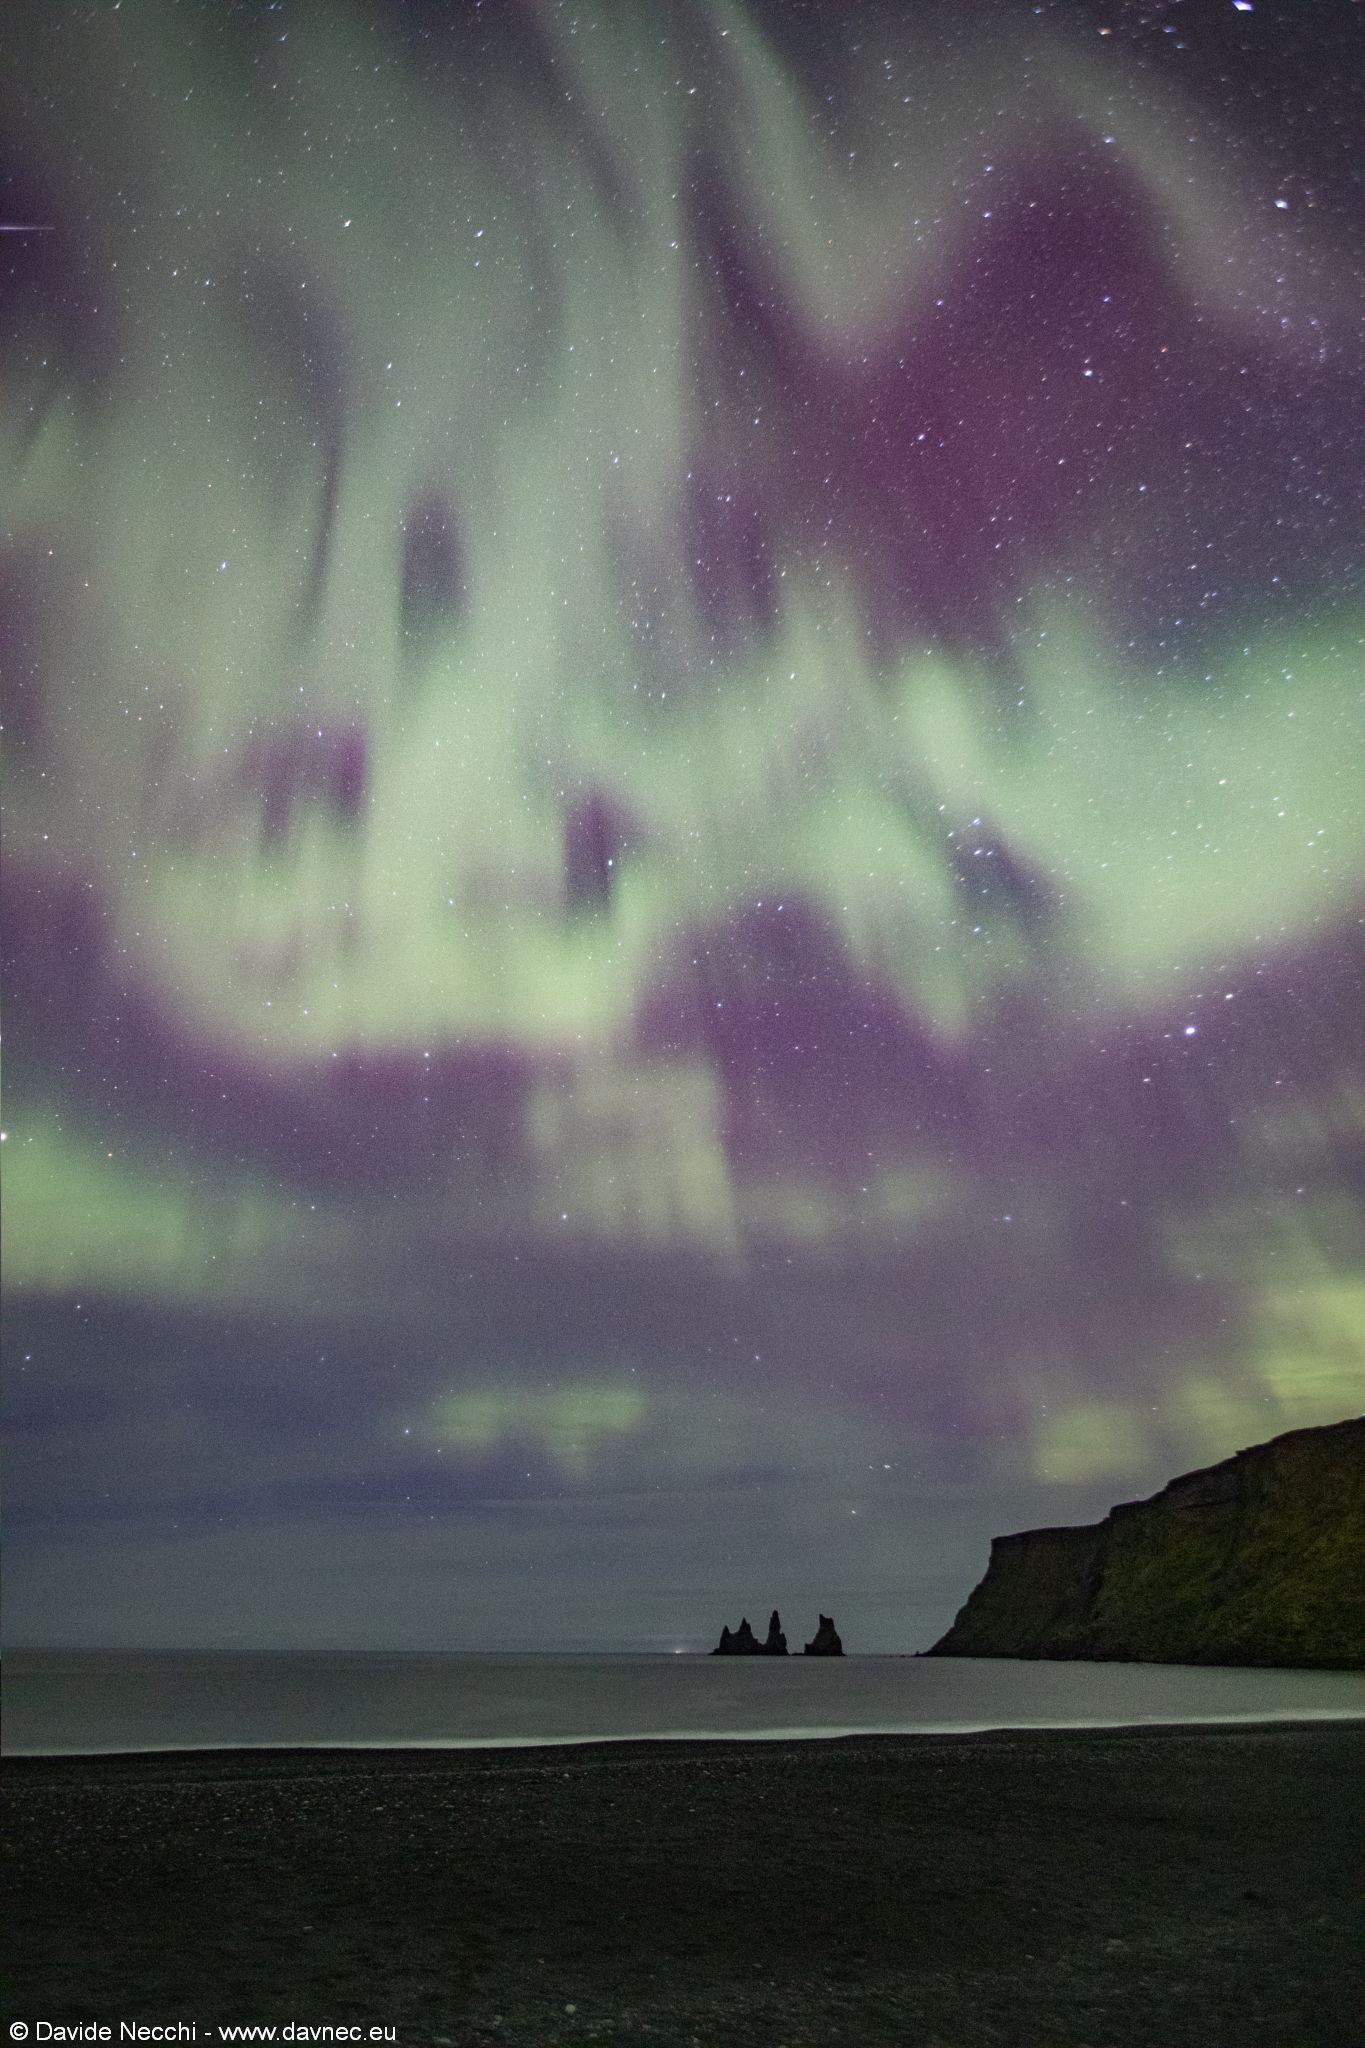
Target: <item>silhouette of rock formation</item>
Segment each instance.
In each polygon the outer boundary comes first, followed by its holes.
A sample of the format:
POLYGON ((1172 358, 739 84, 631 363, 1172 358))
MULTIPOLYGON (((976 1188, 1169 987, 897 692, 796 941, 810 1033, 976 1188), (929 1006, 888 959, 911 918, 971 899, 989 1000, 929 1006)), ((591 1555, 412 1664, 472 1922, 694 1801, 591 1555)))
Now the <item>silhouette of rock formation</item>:
POLYGON ((811 1656, 839 1656, 843 1654, 841 1639, 836 1631, 832 1617, 821 1614, 819 1618, 819 1627, 813 1640, 804 1645, 803 1655, 811 1656))
POLYGON ((1290 1432, 1206 1469, 1183 1475, 1148 1500, 1116 1506, 1100 1524, 1032 1530, 993 1539, 987 1572, 930 1655, 1169 1662, 1276 1667, 1365 1668, 1365 1419, 1290 1432))
POLYGON ((766 1638, 761 1644, 756 1638, 746 1618, 742 1618, 739 1629, 733 1632, 727 1626, 723 1626, 719 1643, 710 1655, 788 1655, 787 1639, 781 1629, 779 1611, 773 1609, 766 1638))

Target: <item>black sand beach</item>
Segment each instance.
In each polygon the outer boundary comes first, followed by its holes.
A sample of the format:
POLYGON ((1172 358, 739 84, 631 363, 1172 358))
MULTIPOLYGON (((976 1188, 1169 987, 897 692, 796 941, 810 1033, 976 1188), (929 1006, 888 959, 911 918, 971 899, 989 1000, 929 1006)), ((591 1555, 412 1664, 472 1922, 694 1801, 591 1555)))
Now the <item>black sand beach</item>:
POLYGON ((80 2020, 193 2023, 203 2044, 224 2023, 384 2025, 401 2041, 506 2048, 589 2042, 695 2048, 847 2043, 879 2048, 1352 2048, 1364 2038, 1359 1892, 1365 1724, 1352 1722, 861 1738, 814 1742, 633 1743, 491 1751, 241 1751, 7 1762, 5 2023, 80 2020))

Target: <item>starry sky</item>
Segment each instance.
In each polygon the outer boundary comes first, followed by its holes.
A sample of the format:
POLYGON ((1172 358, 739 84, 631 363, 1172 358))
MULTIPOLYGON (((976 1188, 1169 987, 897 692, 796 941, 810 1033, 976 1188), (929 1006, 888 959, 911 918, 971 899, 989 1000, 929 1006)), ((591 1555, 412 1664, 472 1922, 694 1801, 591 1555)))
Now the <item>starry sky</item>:
POLYGON ((1365 172, 1365 9, 1350 0, 926 0, 924 5, 228 0, 11 0, 0 27, 0 662, 4 699, 4 1251, 11 1641, 42 1644, 674 1649, 779 1605, 795 1641, 832 1611, 850 1651, 922 1649, 952 1620, 1000 1530, 1087 1519, 1251 1442, 1358 1411, 1365 1382, 1365 172))

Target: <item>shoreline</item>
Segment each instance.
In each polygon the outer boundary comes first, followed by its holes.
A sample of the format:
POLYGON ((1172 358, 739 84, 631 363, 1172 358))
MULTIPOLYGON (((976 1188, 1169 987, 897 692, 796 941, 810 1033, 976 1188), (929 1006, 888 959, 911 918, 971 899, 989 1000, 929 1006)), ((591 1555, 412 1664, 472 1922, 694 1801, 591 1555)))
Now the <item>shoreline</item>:
POLYGON ((860 1740, 907 1741, 990 1735, 1064 1735, 1102 1732, 1303 1726, 1365 1722, 1365 1702, 1354 1708, 1305 1708, 1177 1717, 1101 1718, 1061 1721, 1001 1721, 924 1723, 909 1727, 869 1726, 752 1729, 662 1730, 652 1733, 450 1737, 444 1739, 385 1737, 355 1741, 307 1741, 140 1744, 96 1749, 49 1750, 0 1746, 0 1764, 36 1762, 96 1762, 115 1758, 334 1753, 365 1755, 381 1752, 485 1752, 596 1747, 790 1743, 804 1745, 860 1740))
POLYGON ((778 1739, 632 1740, 472 1748, 272 1748, 7 1758, 6 2020, 138 2019, 228 2024, 358 2022, 395 2026, 397 2041, 461 2048, 551 2048, 586 2041, 653 2048, 1126 2048, 1345 2048, 1359 2005, 1355 1879, 1359 1826, 1346 1788, 1365 1779, 1365 1725, 1336 1718, 778 1739))

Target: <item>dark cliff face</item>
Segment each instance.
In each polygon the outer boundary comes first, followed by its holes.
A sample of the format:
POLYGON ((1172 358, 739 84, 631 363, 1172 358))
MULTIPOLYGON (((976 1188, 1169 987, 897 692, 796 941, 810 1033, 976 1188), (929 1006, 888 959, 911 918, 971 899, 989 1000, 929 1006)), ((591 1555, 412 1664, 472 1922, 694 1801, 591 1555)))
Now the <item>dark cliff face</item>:
POLYGON ((946 1635, 925 1654, 1365 1669, 1365 1419, 1321 1428, 1291 1432, 1215 1466, 1177 1478, 1151 1500, 1118 1506, 1099 1525, 1035 1530, 994 1539, 987 1571, 946 1635))

